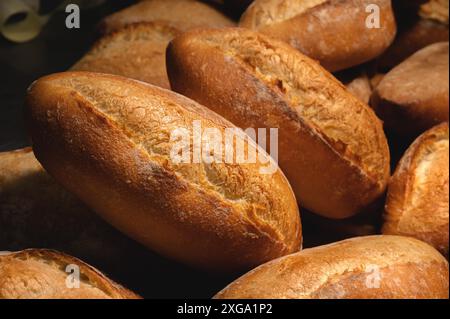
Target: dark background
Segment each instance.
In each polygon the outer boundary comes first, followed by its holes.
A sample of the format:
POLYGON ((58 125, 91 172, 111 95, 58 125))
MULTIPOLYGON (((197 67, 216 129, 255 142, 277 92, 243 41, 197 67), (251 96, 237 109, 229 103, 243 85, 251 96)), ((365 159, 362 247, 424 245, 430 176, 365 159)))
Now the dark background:
MULTIPOLYGON (((22 43, 13 43, 0 36, 0 151, 12 150, 29 145, 23 118, 23 107, 26 90, 33 81, 44 75, 67 70, 88 50, 95 40, 97 35, 95 28, 101 18, 135 2, 131 0, 109 0, 103 5, 81 11, 81 29, 66 29, 65 24, 66 13, 61 11, 54 15, 38 37, 28 42, 22 43)), ((58 1, 44 1, 42 11, 48 11, 57 5, 58 1)))

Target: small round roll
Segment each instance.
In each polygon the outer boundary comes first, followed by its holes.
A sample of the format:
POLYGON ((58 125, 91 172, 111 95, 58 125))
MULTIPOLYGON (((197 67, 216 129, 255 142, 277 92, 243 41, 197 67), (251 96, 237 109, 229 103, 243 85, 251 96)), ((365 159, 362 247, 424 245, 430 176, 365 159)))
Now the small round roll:
POLYGON ((52 250, 36 249, 29 249, 23 251, 11 253, 7 252, 0 252, 0 299, 141 299, 138 295, 119 285, 105 276, 101 272, 78 259, 52 250))
POLYGON ((235 130, 235 126, 210 110, 178 94, 137 81, 117 76, 84 72, 66 72, 41 78, 30 87, 27 97, 27 116, 35 155, 47 171, 58 181, 119 230, 157 252, 175 260, 213 271, 236 271, 250 268, 270 260, 299 250, 301 246, 301 228, 299 212, 295 197, 285 176, 266 152, 244 134, 236 135, 232 145, 225 143, 226 137, 218 143, 223 149, 237 154, 237 145, 242 145, 246 151, 259 154, 258 161, 226 161, 215 147, 212 162, 205 161, 206 148, 200 140, 203 155, 197 160, 193 159, 199 148, 194 136, 199 132, 202 142, 207 128, 222 136, 227 129, 235 130), (187 161, 177 161, 179 138, 176 132, 184 132, 190 142, 186 146, 187 161), (266 172, 268 166, 274 170, 266 172))
POLYGON ((387 201, 385 211, 385 222, 383 228, 383 233, 396 235, 411 236, 424 241, 435 247, 443 254, 448 257, 449 247, 449 127, 447 122, 428 131, 419 137, 409 148, 400 162, 389 184, 387 201))
POLYGON ((240 27, 250 28, 288 43, 310 57, 319 61, 327 69, 332 72, 342 70, 368 61, 380 55, 393 42, 396 32, 396 24, 390 0, 255 0, 243 15, 240 21, 240 27))
POLYGON ((299 253, 284 257, 265 264, 251 271, 235 281, 215 296, 216 299, 406 299, 449 299, 449 266, 447 260, 437 251, 426 243, 412 238, 393 236, 370 236, 350 239, 325 246, 304 250, 299 253))

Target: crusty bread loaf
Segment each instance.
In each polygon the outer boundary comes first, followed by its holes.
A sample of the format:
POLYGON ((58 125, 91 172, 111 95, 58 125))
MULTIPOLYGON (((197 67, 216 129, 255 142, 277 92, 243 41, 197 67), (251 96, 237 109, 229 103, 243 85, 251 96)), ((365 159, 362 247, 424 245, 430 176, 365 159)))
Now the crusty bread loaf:
POLYGON ((301 228, 297 203, 287 180, 276 165, 274 174, 261 174, 261 168, 273 162, 263 150, 243 136, 236 136, 236 146, 241 140, 247 149, 259 151, 260 161, 256 163, 222 162, 176 163, 170 155, 177 140, 171 140, 174 130, 192 130, 194 120, 205 128, 214 128, 222 132, 227 128, 235 128, 232 124, 204 107, 175 93, 132 80, 116 76, 83 72, 67 72, 42 78, 30 87, 27 99, 29 126, 36 156, 49 173, 113 225, 135 239, 162 254, 189 264, 212 270, 232 271, 246 269, 283 255, 299 250, 301 243, 301 228))
POLYGON ((374 91, 370 102, 379 116, 385 121, 387 128, 403 135, 417 136, 426 130, 436 125, 449 120, 449 42, 441 42, 429 46, 419 51, 389 72, 382 80, 374 91))
POLYGON ((38 247, 54 249, 77 257, 89 263, 110 273, 121 272, 126 259, 129 263, 137 260, 141 261, 149 255, 148 250, 112 227, 89 209, 82 202, 59 185, 52 177, 48 175, 36 159, 30 147, 19 150, 0 153, 0 246, 2 250, 16 251, 32 247, 38 247))
POLYGON ((331 71, 337 71, 366 62, 380 55, 393 41, 396 31, 396 25, 390 0, 255 0, 241 18, 240 26, 250 28, 286 42, 290 44, 308 56, 320 61, 323 66, 331 71), (371 12, 366 9, 373 5, 377 5, 380 11, 380 25, 376 28, 370 28, 366 25, 371 12))
POLYGON ((231 284, 214 297, 218 299, 252 298, 265 299, 291 298, 300 299, 388 299, 399 298, 444 299, 449 297, 449 277, 448 262, 432 247, 422 242, 412 238, 392 236, 371 236, 351 239, 336 243, 311 249, 307 249, 299 253, 284 257, 265 264, 251 271, 231 284))
POLYGON ((233 21, 220 12, 216 10, 208 5, 198 1, 190 0, 148 0, 143 1, 124 9, 105 18, 100 24, 100 31, 105 34, 115 31, 126 25, 138 22, 152 22, 156 21, 171 25, 179 30, 184 31, 199 27, 230 27, 236 25, 233 21))
POLYGON ((143 81, 164 88, 170 88, 166 70, 165 59, 165 54, 168 43, 180 32, 174 28, 160 22, 148 22, 129 25, 100 39, 86 55, 71 68, 73 71, 86 71, 104 73, 119 75, 143 81))
POLYGON ((406 152, 389 184, 383 233, 396 235, 411 236, 429 243, 448 257, 449 245, 449 128, 448 123, 444 123, 426 132, 417 139, 406 152))
POLYGON ((0 253, 0 299, 140 299, 139 296, 117 284, 108 278, 96 269, 76 258, 52 250, 34 249, 30 249, 18 252, 12 253, 0 253))
POLYGON ((218 30, 210 29, 196 30, 183 34, 172 41, 168 49, 168 72, 172 89, 197 101, 223 116, 241 128, 279 128, 278 150, 280 166, 286 174, 301 205, 314 212, 332 218, 342 218, 349 217, 363 210, 384 192, 389 176, 389 150, 381 123, 370 108, 349 93, 344 86, 318 64, 286 44, 250 30, 232 28, 218 30))

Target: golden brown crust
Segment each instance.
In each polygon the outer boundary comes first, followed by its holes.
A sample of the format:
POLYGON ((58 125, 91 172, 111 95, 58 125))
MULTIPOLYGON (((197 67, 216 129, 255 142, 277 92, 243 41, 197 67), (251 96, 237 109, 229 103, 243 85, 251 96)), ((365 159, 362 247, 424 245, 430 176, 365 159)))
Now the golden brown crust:
POLYGON ((20 252, 0 254, 0 299, 140 299, 140 297, 134 293, 112 281, 96 269, 76 258, 52 250, 36 249, 29 249, 20 252), (67 269, 66 266, 78 266, 80 278, 79 287, 70 288, 67 284, 68 278, 71 274, 73 270, 67 269))
POLYGON ((205 105, 242 128, 279 128, 279 157, 280 165, 290 181, 301 205, 317 213, 334 218, 342 218, 354 215, 383 193, 389 176, 389 151, 381 123, 370 108, 362 103, 346 91, 344 86, 316 63, 288 45, 249 30, 231 28, 219 30, 197 30, 185 33, 171 42, 168 49, 168 72, 172 89, 205 105))
MULTIPOLYGON (((226 270, 247 269, 263 262, 299 250, 301 243, 301 227, 295 198, 287 181, 279 169, 272 175, 260 173, 260 168, 267 164, 176 164, 169 158, 174 141, 170 140, 171 131, 182 128, 192 130, 193 121, 200 121, 203 127, 212 127, 221 130, 234 126, 206 108, 180 95, 132 80, 115 76, 83 72, 68 72, 45 77, 36 82, 29 91, 27 100, 29 120, 34 149, 38 159, 53 176, 112 224, 132 237, 162 254, 193 265, 214 270, 226 270)), ((257 146, 253 143, 245 142, 250 149, 257 146)), ((258 148, 262 157, 269 160, 266 154, 258 148)))
POLYGON ((389 72, 382 80, 374 91, 371 102, 378 115, 384 120, 389 129, 401 134, 417 136, 426 130, 436 125, 449 120, 449 42, 441 42, 429 46, 419 51, 389 72))
POLYGON ((372 236, 355 238, 328 245, 304 250, 299 253, 277 259, 255 269, 238 279, 216 295, 216 299, 238 299, 242 298, 271 299, 291 298, 296 299, 384 299, 403 298, 436 299, 441 298, 446 299, 449 295, 449 281, 448 262, 435 250, 431 246, 412 238, 392 236, 372 236))
POLYGON ((448 123, 444 123, 426 132, 417 139, 406 152, 389 184, 385 216, 385 223, 383 227, 383 233, 396 235, 411 236, 424 241, 433 246, 448 257, 449 245, 449 130, 448 123))
POLYGON ((321 62, 324 67, 331 71, 342 70, 368 61, 380 55, 393 41, 396 31, 396 25, 390 0, 350 0, 346 1, 338 0, 255 0, 242 17, 240 23, 241 27, 250 28, 266 34, 272 37, 285 41, 305 54, 321 62), (366 23, 369 13, 365 9, 370 5, 377 5, 380 9, 380 28, 368 28, 366 23))
POLYGON ((198 1, 188 0, 149 0, 143 1, 124 9, 105 18, 100 25, 100 31, 105 34, 115 31, 126 25, 138 22, 162 22, 172 26, 179 30, 184 31, 200 27, 230 27, 236 25, 233 21, 220 12, 216 10, 208 5, 198 1))
POLYGON ((180 31, 166 24, 159 22, 142 22, 128 25, 100 39, 86 55, 70 69, 74 71, 84 71, 104 73, 119 75, 146 82, 169 90, 170 86, 167 76, 165 61, 165 53, 168 44, 180 31))

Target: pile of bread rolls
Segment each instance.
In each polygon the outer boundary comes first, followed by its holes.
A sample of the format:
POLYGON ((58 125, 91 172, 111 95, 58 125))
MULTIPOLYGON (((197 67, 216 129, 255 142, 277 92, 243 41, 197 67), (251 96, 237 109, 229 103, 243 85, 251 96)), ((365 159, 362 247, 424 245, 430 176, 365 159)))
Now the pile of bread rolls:
POLYGON ((328 298, 449 298, 449 89, 448 0, 272 0, 205 2, 186 0, 145 0, 105 18, 99 25, 100 40, 67 71, 35 80, 26 94, 26 115, 32 148, 0 153, 0 251, 0 298, 140 298, 77 258, 81 258, 108 272, 127 258, 137 263, 147 250, 193 268, 206 276, 211 273, 228 274, 231 283, 213 298, 288 298, 297 299, 328 298), (228 128, 278 128, 278 161, 273 174, 261 174, 262 163, 276 162, 263 147, 244 135, 237 135, 234 147, 239 143, 260 156, 261 163, 204 162, 181 163, 173 161, 171 131, 190 129, 194 122, 223 133, 228 128), (81 277, 79 284, 70 269, 75 267, 81 277))

